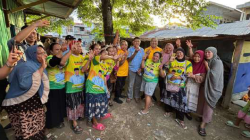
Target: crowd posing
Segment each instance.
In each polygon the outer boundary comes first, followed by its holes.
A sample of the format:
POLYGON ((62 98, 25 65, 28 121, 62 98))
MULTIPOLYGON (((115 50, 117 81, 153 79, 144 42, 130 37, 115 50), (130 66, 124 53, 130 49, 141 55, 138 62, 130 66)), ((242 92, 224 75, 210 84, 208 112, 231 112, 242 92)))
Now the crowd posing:
MULTIPOLYGON (((2 103, 3 108, 7 111, 12 127, 15 132, 16 139, 45 139, 48 129, 64 127, 64 118, 66 117, 71 122, 71 128, 74 133, 79 134, 84 130, 78 125, 78 121, 86 118, 87 124, 97 130, 104 131, 106 126, 100 120, 111 118, 112 114, 107 112, 109 107, 113 105, 112 101, 122 104, 121 98, 126 98, 126 102, 129 103, 133 100, 138 103, 143 98, 145 98, 145 105, 143 110, 138 110, 138 115, 148 115, 150 108, 153 104, 152 99, 156 99, 154 94, 157 86, 159 85, 160 91, 160 100, 165 106, 165 111, 164 116, 169 117, 175 112, 175 121, 184 129, 188 129, 184 121, 184 117, 191 119, 190 113, 194 113, 199 116, 201 123, 198 127, 198 133, 202 136, 206 136, 205 126, 212 121, 213 111, 222 94, 223 86, 223 65, 218 55, 215 47, 208 47, 205 51, 199 50, 193 52, 193 43, 189 40, 185 41, 188 48, 188 56, 181 46, 180 40, 176 40, 176 48, 170 43, 166 44, 163 49, 158 46, 158 39, 152 38, 149 47, 144 50, 140 45, 141 41, 138 36, 133 39, 133 46, 128 48, 128 43, 124 40, 120 41, 117 32, 113 45, 95 44, 91 45, 87 54, 83 56, 82 51, 81 41, 76 41, 73 36, 66 36, 64 43, 54 42, 44 46, 39 44, 37 37, 36 28, 50 25, 47 21, 41 20, 22 29, 15 37, 8 41, 8 46, 10 50, 9 58, 6 64, 1 69, 0 78, 2 79, 8 75, 9 89, 2 103), (128 88, 127 93, 122 94, 126 79, 128 78, 128 88), (112 99, 112 93, 115 93, 112 99), (141 96, 141 92, 145 93, 141 96)), ((235 126, 232 122, 230 126, 235 126)), ((54 139, 50 137, 46 139, 54 139)))

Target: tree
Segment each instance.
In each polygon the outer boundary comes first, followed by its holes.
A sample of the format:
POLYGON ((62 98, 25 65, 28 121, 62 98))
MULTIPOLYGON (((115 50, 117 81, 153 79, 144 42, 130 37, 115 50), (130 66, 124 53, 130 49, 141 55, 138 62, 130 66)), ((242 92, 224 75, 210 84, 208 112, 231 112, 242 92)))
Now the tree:
MULTIPOLYGON (((38 33, 42 35, 47 33, 50 32, 55 32, 59 34, 60 36, 62 33, 62 27, 64 26, 68 27, 66 26, 74 25, 74 22, 72 18, 62 19, 54 17, 50 17, 52 16, 45 18, 43 19, 45 19, 49 21, 50 21, 50 26, 46 27, 39 28, 37 29, 38 33)), ((30 22, 38 19, 42 17, 43 16, 31 15, 27 15, 27 23, 31 23, 30 22)))
POLYGON ((147 31, 155 28, 153 21, 152 15, 155 15, 161 18, 164 23, 168 22, 170 18, 177 18, 182 21, 182 25, 194 29, 200 28, 204 26, 215 27, 216 25, 215 19, 218 19, 218 17, 211 15, 205 15, 204 12, 206 10, 207 2, 204 0, 85 0, 78 6, 78 17, 82 19, 85 24, 90 25, 91 23, 95 23, 100 24, 95 28, 100 28, 94 31, 104 31, 103 35, 107 43, 111 43, 113 38, 113 30, 119 29, 121 36, 126 37, 129 36, 128 32, 138 36, 147 31))

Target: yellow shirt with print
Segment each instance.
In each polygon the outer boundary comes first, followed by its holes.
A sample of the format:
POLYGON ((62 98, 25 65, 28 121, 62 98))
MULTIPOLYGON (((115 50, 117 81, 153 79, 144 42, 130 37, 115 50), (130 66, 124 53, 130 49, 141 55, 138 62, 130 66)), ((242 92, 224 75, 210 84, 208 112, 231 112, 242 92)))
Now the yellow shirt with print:
MULTIPOLYGON (((127 60, 125 60, 125 62, 121 65, 119 67, 117 74, 117 76, 122 77, 128 76, 129 66, 129 64, 127 60)), ((123 54, 123 56, 126 52, 120 49, 118 51, 118 55, 123 54)))
POLYGON ((157 46, 156 48, 152 48, 150 45, 148 48, 146 48, 144 52, 147 53, 148 49, 150 52, 149 56, 148 54, 148 59, 152 59, 153 58, 153 54, 156 52, 160 52, 163 50, 161 48, 157 46))

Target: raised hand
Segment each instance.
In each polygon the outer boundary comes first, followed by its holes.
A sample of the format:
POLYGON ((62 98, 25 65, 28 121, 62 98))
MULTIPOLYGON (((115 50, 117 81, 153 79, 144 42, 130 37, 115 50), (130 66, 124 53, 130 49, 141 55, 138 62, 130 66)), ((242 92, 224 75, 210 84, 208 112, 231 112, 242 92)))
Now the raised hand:
POLYGON ((47 20, 40 20, 34 23, 36 27, 43 27, 51 25, 49 24, 51 23, 47 20))
POLYGON ((89 60, 91 61, 94 57, 94 51, 91 50, 89 53, 89 60))
POLYGON ((176 41, 176 45, 177 47, 181 47, 181 43, 180 39, 177 39, 176 41))
POLYGON ((113 57, 115 61, 116 60, 120 58, 118 57, 120 56, 116 55, 113 57))
POLYGON ((20 51, 15 48, 17 47, 12 47, 12 49, 10 53, 9 52, 9 56, 7 62, 7 63, 12 66, 16 64, 22 57, 23 53, 20 51))
POLYGON ((44 57, 46 56, 42 57, 42 64, 41 62, 42 65, 41 66, 44 70, 47 66, 46 57, 44 57))
POLYGON ((149 50, 147 50, 146 54, 149 55, 151 51, 149 50))
POLYGON ((193 44, 192 44, 191 40, 186 40, 186 43, 189 48, 193 48, 193 44))

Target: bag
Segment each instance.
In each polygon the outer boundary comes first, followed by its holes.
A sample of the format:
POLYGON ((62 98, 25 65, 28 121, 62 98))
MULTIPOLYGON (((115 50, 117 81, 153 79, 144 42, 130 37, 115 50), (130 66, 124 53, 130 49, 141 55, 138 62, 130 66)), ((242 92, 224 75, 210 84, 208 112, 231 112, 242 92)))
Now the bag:
MULTIPOLYGON (((175 93, 179 92, 180 88, 180 85, 173 84, 168 82, 166 82, 166 90, 170 92, 175 93)), ((186 73, 186 62, 185 60, 184 69, 184 76, 186 73)), ((166 78, 167 80, 167 77, 166 78)))

